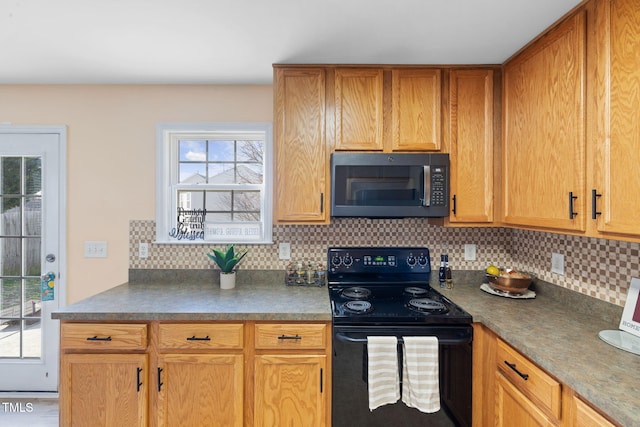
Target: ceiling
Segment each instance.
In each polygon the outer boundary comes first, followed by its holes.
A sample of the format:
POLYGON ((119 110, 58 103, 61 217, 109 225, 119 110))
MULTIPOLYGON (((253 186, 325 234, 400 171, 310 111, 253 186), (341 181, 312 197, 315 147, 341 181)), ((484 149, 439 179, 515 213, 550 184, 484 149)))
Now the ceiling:
POLYGON ((500 64, 582 0, 57 0, 0 0, 0 84, 268 84, 272 82, 272 63, 429 64, 500 64))

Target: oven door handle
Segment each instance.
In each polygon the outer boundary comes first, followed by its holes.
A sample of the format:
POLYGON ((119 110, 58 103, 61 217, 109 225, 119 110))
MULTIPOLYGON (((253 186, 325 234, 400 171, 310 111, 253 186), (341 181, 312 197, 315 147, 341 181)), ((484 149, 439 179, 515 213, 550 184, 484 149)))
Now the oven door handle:
MULTIPOLYGON (((472 337, 466 337, 462 338, 446 338, 442 339, 438 338, 438 343, 444 345, 454 345, 467 344, 472 342, 472 337)), ((355 343, 367 343, 367 338, 359 338, 353 337, 341 332, 336 332, 335 337, 339 340, 344 342, 355 343)), ((402 343, 403 341, 402 337, 397 337, 398 343, 402 343)), ((415 334, 408 333, 407 336, 415 336, 415 334)))

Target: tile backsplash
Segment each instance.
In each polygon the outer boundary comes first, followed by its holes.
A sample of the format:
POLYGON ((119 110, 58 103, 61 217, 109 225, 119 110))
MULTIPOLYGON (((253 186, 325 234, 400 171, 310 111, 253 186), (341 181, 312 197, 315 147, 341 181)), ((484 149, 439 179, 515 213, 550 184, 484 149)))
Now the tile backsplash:
MULTIPOLYGON (((499 227, 447 228, 430 224, 424 219, 346 219, 332 219, 331 225, 275 225, 273 231, 273 245, 235 245, 250 248, 250 252, 241 265, 241 269, 268 270, 283 270, 288 261, 278 260, 278 244, 282 242, 291 243, 291 260, 306 260, 326 263, 326 249, 331 246, 426 246, 431 250, 432 268, 438 269, 439 254, 448 253, 453 270, 471 270, 484 269, 489 264, 529 271, 543 280, 620 306, 624 305, 631 278, 640 276, 640 244, 636 243, 499 227), (564 276, 550 272, 552 252, 564 255, 564 276), (464 244, 476 244, 476 261, 464 261, 464 244)), ((212 269, 212 263, 204 254, 212 244, 155 244, 155 220, 131 220, 130 224, 129 253, 129 269, 212 269), (142 242, 149 242, 149 256, 145 259, 138 258, 138 245, 142 242)))

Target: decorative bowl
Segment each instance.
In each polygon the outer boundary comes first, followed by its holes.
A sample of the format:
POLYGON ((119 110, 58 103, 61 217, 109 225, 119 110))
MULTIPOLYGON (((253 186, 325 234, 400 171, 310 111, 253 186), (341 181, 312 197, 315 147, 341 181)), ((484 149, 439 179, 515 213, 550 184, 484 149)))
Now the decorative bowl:
POLYGON ((498 290, 515 294, 522 293, 529 287, 532 282, 533 278, 531 274, 520 272, 513 270, 501 270, 501 275, 486 275, 490 285, 498 290))

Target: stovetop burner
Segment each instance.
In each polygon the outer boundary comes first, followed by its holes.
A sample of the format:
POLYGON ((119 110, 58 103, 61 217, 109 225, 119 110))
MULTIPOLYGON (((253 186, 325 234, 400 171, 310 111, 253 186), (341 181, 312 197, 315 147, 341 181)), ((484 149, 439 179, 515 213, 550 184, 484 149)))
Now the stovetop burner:
POLYGON ((428 294, 428 290, 426 288, 411 286, 412 287, 408 287, 404 288, 404 292, 409 295, 413 297, 418 297, 423 296, 428 294))
POLYGON ((344 304, 346 310, 355 314, 364 314, 369 313, 374 309, 371 303, 367 301, 357 300, 353 300, 355 301, 350 301, 344 304))
POLYGON ((379 326, 468 325, 472 320, 471 316, 429 285, 431 273, 429 250, 425 248, 408 247, 378 248, 330 248, 327 255, 328 271, 327 275, 329 295, 332 308, 332 319, 335 325, 379 326))
POLYGON ((448 310, 444 304, 440 302, 435 301, 429 298, 416 298, 410 300, 407 305, 410 309, 425 313, 446 313, 448 310))
POLYGON ((342 296, 349 299, 358 300, 365 300, 369 298, 371 294, 371 290, 363 287, 349 287, 341 291, 342 296))

